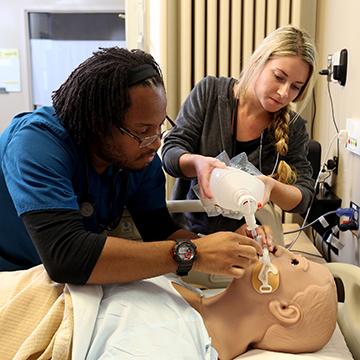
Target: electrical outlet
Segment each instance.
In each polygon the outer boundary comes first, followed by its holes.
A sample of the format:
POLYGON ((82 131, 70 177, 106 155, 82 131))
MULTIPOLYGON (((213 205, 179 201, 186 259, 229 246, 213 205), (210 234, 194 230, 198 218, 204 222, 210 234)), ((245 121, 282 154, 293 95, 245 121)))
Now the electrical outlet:
POLYGON ((348 118, 347 117, 346 122, 347 137, 346 144, 346 149, 351 152, 357 154, 355 155, 360 155, 360 119, 348 118))

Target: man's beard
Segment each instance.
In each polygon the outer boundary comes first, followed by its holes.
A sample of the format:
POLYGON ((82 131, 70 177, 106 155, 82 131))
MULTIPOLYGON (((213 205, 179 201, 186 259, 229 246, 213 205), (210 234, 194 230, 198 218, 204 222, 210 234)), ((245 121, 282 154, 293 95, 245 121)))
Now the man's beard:
POLYGON ((106 144, 102 144, 102 146, 99 146, 96 151, 96 155, 103 161, 104 161, 110 165, 116 166, 117 168, 125 170, 141 170, 148 166, 148 163, 137 163, 143 158, 152 155, 155 151, 148 151, 145 153, 143 153, 131 160, 127 157, 120 153, 115 150, 113 146, 106 144))

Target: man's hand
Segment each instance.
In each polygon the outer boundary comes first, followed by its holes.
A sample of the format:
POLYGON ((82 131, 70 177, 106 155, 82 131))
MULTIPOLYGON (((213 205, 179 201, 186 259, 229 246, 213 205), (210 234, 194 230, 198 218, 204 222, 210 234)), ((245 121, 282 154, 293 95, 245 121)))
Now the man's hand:
POLYGON ((258 260, 258 254, 262 255, 262 248, 256 241, 248 237, 232 232, 219 232, 199 238, 195 240, 193 240, 197 247, 197 259, 194 263, 193 269, 197 271, 213 274, 224 275, 238 278, 242 277, 246 268, 258 260))
MULTIPOLYGON (((265 225, 261 225, 256 228, 256 231, 261 240, 261 247, 262 247, 266 246, 271 252, 273 249, 273 245, 272 241, 273 237, 272 235, 272 231, 270 227, 265 225)), ((246 223, 245 223, 236 230, 235 232, 241 235, 246 236, 252 238, 252 235, 250 229, 249 231, 246 223)))

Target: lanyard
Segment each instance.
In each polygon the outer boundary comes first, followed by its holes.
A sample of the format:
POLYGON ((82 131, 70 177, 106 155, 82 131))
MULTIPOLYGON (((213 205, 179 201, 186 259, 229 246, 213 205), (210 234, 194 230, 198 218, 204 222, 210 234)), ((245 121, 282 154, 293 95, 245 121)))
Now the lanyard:
MULTIPOLYGON (((238 97, 237 99, 236 97, 235 105, 233 105, 231 118, 232 118, 233 139, 233 149, 235 152, 237 142, 236 137, 237 129, 238 115, 237 117, 238 110, 237 112, 239 101, 238 97)), ((259 155, 258 159, 259 165, 259 169, 262 174, 262 168, 262 159, 263 139, 263 131, 260 136, 259 155)), ((273 176, 277 168, 279 160, 279 154, 280 153, 276 152, 276 160, 274 166, 270 175, 273 176)))

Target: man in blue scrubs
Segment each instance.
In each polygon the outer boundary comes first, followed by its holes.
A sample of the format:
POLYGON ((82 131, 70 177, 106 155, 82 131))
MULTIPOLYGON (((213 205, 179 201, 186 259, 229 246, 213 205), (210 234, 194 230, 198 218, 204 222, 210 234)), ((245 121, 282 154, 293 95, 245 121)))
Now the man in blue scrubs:
POLYGON ((161 71, 151 55, 139 50, 127 50, 114 47, 100 50, 74 70, 61 87, 53 93, 53 107, 42 107, 30 113, 23 113, 16 116, 0 138, 0 271, 26 269, 42 262, 53 280, 78 284, 91 283, 101 284, 132 281, 179 270, 182 276, 193 266, 200 271, 241 277, 243 269, 256 259, 262 248, 251 239, 233 233, 218 233, 188 242, 185 255, 177 246, 183 239, 197 238, 194 234, 179 228, 173 221, 166 207, 165 196, 165 179, 157 152, 160 145, 162 124, 166 121, 166 96, 161 71), (125 206, 128 209, 144 241, 137 242, 107 235, 107 231, 117 226, 125 206), (186 251, 192 253, 188 260, 186 251))

